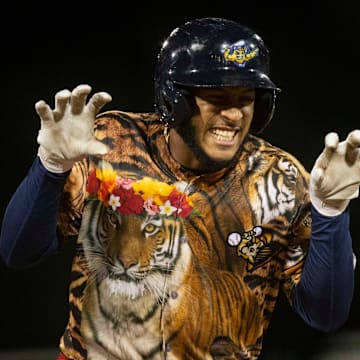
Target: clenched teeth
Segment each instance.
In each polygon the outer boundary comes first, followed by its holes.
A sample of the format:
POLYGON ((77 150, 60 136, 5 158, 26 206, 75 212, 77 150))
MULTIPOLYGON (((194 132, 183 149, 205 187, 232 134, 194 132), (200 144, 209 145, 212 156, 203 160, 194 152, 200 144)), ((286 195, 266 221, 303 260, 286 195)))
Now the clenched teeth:
POLYGON ((234 137, 236 133, 236 131, 232 130, 226 130, 214 129, 211 131, 213 135, 214 134, 218 141, 219 140, 232 140, 234 137))

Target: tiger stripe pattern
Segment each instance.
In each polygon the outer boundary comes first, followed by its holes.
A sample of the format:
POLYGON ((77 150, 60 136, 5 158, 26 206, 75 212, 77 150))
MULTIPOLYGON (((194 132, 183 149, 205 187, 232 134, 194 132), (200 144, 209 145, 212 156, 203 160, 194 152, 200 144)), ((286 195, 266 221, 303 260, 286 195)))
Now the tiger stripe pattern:
MULTIPOLYGON (((177 332, 170 324, 184 324, 172 338, 174 345, 166 336, 156 341, 152 339, 148 345, 142 344, 135 348, 150 356, 165 346, 167 359, 179 358, 178 344, 185 348, 188 355, 182 357, 194 359, 202 356, 215 336, 222 336, 224 328, 228 327, 227 333, 242 351, 244 358, 255 360, 261 352, 263 336, 269 325, 279 292, 283 291, 291 304, 293 287, 300 280, 302 265, 309 243, 311 222, 308 189, 308 174, 295 157, 257 137, 250 135, 244 141, 242 152, 231 167, 212 173, 199 175, 181 167, 170 155, 163 133, 163 126, 154 114, 139 114, 109 111, 98 117, 96 124, 96 137, 111 147, 109 153, 104 157, 120 175, 139 177, 149 176, 167 183, 184 182, 191 185, 194 196, 194 205, 202 215, 183 219, 182 230, 175 224, 159 224, 174 234, 164 236, 165 242, 174 241, 170 247, 182 249, 178 254, 189 252, 191 261, 186 265, 181 255, 171 258, 175 269, 181 270, 179 294, 187 294, 188 298, 185 304, 191 303, 192 312, 183 308, 184 319, 178 319, 171 311, 171 292, 167 294, 164 308, 162 329, 177 332), (241 251, 232 244, 232 233, 242 240, 241 251), (245 325, 249 327, 251 341, 242 338, 245 325), (261 237, 257 238, 255 229, 261 229, 261 237), (249 256, 249 252, 256 248, 255 256, 249 256), (233 327, 238 326, 237 334, 232 334, 233 327), (185 236, 188 242, 183 243, 179 240, 185 236), (240 312, 245 308, 252 309, 247 312, 240 312), (206 320, 214 327, 204 325, 206 320)), ((93 227, 105 214, 89 215, 87 208, 86 178, 98 159, 88 159, 76 164, 68 178, 59 218, 59 229, 65 243, 75 237, 77 241, 77 251, 74 261, 69 292, 70 309, 69 320, 60 344, 61 351, 70 358, 77 360, 87 360, 87 347, 83 332, 88 325, 84 325, 83 303, 84 295, 98 286, 102 289, 106 281, 98 282, 106 272, 96 270, 99 262, 85 256, 83 245, 85 236, 78 236, 81 222, 87 216, 83 226, 93 227)), ((102 239, 111 228, 109 220, 102 233, 97 233, 96 240, 102 239)), ((154 313, 159 314, 161 308, 156 301, 153 289, 154 313)), ((111 284, 108 288, 109 296, 119 290, 111 284)), ((138 221, 138 227, 145 226, 139 218, 134 215, 132 221, 138 221)), ((162 282, 175 274, 163 272, 162 282)), ((135 288, 140 292, 140 287, 132 287, 130 294, 136 294, 135 288)), ((93 310, 99 306, 99 297, 93 305, 93 310)), ((114 333, 122 326, 118 320, 114 333)), ((124 223, 124 219, 117 219, 120 225, 124 223)), ((130 218, 125 223, 130 226, 130 218)))

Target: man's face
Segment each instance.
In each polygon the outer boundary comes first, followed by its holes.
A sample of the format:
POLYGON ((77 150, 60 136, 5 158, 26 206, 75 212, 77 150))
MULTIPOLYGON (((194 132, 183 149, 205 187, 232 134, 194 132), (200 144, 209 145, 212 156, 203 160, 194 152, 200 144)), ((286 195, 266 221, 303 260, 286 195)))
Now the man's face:
POLYGON ((249 130, 253 116, 254 111, 255 89, 244 87, 226 87, 224 88, 193 88, 192 93, 195 98, 196 108, 189 125, 184 124, 176 130, 197 160, 199 164, 196 168, 218 168, 226 166, 230 163, 239 150, 243 141, 249 130))

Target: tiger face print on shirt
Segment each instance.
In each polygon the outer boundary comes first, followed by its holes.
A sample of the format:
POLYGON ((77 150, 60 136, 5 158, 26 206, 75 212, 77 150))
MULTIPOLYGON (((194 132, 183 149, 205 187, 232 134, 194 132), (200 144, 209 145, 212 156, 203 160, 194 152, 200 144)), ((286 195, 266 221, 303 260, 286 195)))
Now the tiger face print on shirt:
POLYGON ((81 330, 85 341, 89 360, 130 359, 134 360, 149 359, 211 359, 210 348, 215 338, 220 336, 229 337, 240 350, 244 359, 248 358, 249 347, 261 336, 259 324, 260 318, 259 307, 253 295, 241 277, 231 273, 202 266, 194 258, 188 242, 182 218, 159 215, 122 215, 96 200, 89 203, 83 215, 83 225, 80 231, 80 238, 83 242, 85 255, 88 261, 90 273, 83 301, 81 330))

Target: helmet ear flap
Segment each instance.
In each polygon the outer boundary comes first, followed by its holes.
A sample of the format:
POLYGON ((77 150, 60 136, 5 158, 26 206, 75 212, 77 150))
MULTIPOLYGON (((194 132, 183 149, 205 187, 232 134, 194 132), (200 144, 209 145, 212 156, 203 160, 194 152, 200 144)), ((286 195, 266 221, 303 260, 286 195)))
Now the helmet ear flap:
POLYGON ((162 97, 161 105, 161 116, 160 120, 167 124, 170 127, 177 127, 187 121, 192 117, 194 109, 195 103, 193 96, 189 90, 182 88, 177 89, 175 85, 173 84, 165 88, 161 93, 162 97))
POLYGON ((256 89, 256 92, 254 108, 254 114, 253 119, 251 125, 250 132, 254 134, 259 134, 262 132, 272 119, 275 110, 276 90, 274 89, 256 89))

